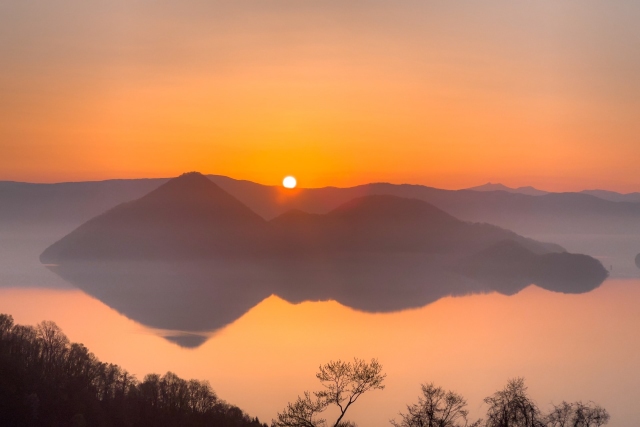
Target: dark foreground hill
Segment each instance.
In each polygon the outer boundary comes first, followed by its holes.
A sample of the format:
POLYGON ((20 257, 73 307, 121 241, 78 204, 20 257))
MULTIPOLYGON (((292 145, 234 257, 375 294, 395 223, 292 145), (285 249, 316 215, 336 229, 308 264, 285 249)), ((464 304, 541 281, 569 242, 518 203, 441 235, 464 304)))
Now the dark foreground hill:
POLYGON ((14 324, 11 316, 0 314, 0 425, 7 427, 37 426, 42 427, 66 426, 77 427, 81 426, 194 427, 216 426, 221 427, 267 427, 256 418, 252 418, 237 407, 229 404, 218 398, 208 382, 182 379, 170 372, 164 375, 150 374, 140 381, 119 366, 99 361, 83 344, 71 343, 54 323, 46 321, 34 327, 14 324))
POLYGON ((190 173, 171 180, 140 199, 120 205, 82 225, 43 252, 40 260, 64 278, 135 320, 156 327, 186 331, 208 331, 230 323, 267 296, 275 294, 293 302, 308 300, 336 300, 353 308, 370 311, 387 311, 423 306, 444 296, 496 291, 511 295, 533 282, 560 292, 586 292, 599 285, 608 276, 601 264, 593 258, 567 253, 559 246, 529 239, 495 226, 461 221, 425 201, 386 195, 367 196, 354 199, 323 215, 291 211, 267 222, 203 175, 190 173))

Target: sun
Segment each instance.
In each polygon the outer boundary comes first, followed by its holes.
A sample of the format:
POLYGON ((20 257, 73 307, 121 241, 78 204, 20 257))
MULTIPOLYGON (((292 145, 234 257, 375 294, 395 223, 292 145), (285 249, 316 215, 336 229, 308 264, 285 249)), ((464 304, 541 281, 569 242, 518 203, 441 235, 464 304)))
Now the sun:
POLYGON ((295 177, 291 176, 286 176, 283 180, 283 185, 285 188, 292 189, 296 187, 297 183, 297 181, 295 177))

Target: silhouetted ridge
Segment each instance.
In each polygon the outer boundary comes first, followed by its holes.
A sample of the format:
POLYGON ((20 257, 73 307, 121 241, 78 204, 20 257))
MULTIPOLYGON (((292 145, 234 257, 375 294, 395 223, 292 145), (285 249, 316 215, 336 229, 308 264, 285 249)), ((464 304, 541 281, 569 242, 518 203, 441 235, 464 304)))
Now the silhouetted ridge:
POLYGON ((151 218, 157 218, 162 221, 173 220, 195 220, 199 222, 204 222, 212 220, 223 220, 245 226, 248 221, 257 224, 265 223, 262 218, 202 174, 195 172, 189 172, 171 180, 134 202, 138 208, 144 207, 159 209, 155 211, 144 212, 151 218))
POLYGON ((438 208, 426 202, 420 200, 389 195, 370 195, 356 198, 344 204, 329 212, 327 216, 333 218, 339 218, 343 220, 353 220, 369 222, 400 223, 419 221, 423 222, 428 221, 435 226, 459 224, 462 222, 438 208))
POLYGON ((497 191, 502 191, 512 193, 516 193, 528 195, 532 196, 536 196, 548 194, 547 191, 540 190, 535 188, 531 186, 525 186, 514 188, 508 187, 500 183, 492 183, 490 182, 479 186, 468 188, 465 190, 482 191, 480 192, 497 191))
POLYGON ((204 256, 244 254, 260 236, 266 223, 262 218, 200 173, 187 173, 169 181, 140 199, 122 204, 87 222, 45 250, 41 257, 42 262, 55 265, 61 261, 100 259, 158 259, 199 258, 204 256))
POLYGON ((586 255, 563 252, 537 254, 513 240, 504 240, 469 257, 461 263, 461 271, 469 276, 486 283, 491 283, 501 292, 507 294, 513 293, 529 284, 535 284, 543 288, 557 292, 572 293, 585 292, 593 289, 601 284, 608 276, 608 272, 599 261, 586 255))
POLYGON ((357 198, 341 205, 325 215, 311 214, 297 210, 290 211, 269 222, 275 229, 274 248, 286 248, 294 255, 322 251, 330 253, 334 251, 365 252, 414 252, 447 253, 451 256, 477 251, 502 240, 509 239, 517 240, 524 246, 537 253, 564 251, 561 247, 524 238, 510 231, 486 224, 477 224, 461 221, 425 201, 386 195, 370 195, 357 198))

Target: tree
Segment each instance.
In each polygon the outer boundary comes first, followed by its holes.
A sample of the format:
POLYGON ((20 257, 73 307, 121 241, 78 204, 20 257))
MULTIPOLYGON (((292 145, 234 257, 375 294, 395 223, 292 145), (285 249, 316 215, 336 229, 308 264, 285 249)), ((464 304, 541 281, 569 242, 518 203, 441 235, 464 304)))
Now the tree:
POLYGON ((527 395, 527 387, 525 386, 523 378, 517 378, 508 381, 507 386, 503 389, 484 399, 484 402, 489 405, 487 413, 487 418, 486 427, 539 427, 544 426, 538 407, 527 395))
POLYGON ((298 396, 297 400, 292 403, 288 403, 286 409, 281 413, 277 414, 278 419, 272 422, 272 426, 277 427, 316 427, 325 426, 326 420, 316 416, 325 410, 329 406, 319 399, 312 398, 310 392, 304 391, 304 397, 298 396))
POLYGON ((0 339, 4 339, 5 335, 9 334, 14 324, 14 320, 12 316, 5 314, 0 314, 0 339))
POLYGON ((467 420, 468 410, 466 410, 467 402, 462 396, 452 391, 445 391, 442 387, 437 387, 432 383, 421 385, 422 395, 418 399, 418 404, 407 405, 407 414, 400 413, 401 419, 399 422, 392 419, 391 424, 395 427, 480 427, 481 419, 469 425, 467 420))
POLYGON ((582 402, 574 403, 575 413, 575 419, 574 423, 575 427, 599 427, 608 423, 610 417, 607 411, 603 408, 591 402, 584 404, 582 402))
POLYGON ((332 427, 344 427, 354 425, 344 420, 345 413, 359 398, 363 394, 370 390, 384 389, 383 382, 387 374, 382 374, 382 367, 377 360, 373 359, 368 363, 363 360, 355 358, 353 362, 333 361, 321 366, 316 376, 321 383, 324 389, 313 393, 305 392, 303 397, 298 396, 296 401, 288 404, 283 412, 277 414, 277 419, 272 422, 272 427, 326 427, 326 420, 318 416, 331 405, 335 405, 339 411, 339 415, 332 427))
POLYGON ((71 343, 53 322, 42 322, 36 327, 15 325, 11 316, 0 314, 0 424, 7 427, 36 425, 44 427, 53 426, 144 426, 164 427, 173 426, 196 427, 210 426, 227 427, 267 427, 238 408, 219 400, 208 383, 195 380, 185 381, 169 371, 165 376, 149 375, 141 383, 132 375, 117 365, 101 362, 81 344, 71 343))
POLYGON ((573 423, 572 421, 574 413, 572 404, 563 401, 560 405, 554 405, 553 409, 546 417, 546 427, 573 427, 573 423))
POLYGON ((569 403, 563 401, 560 405, 554 405, 553 410, 546 416, 546 427, 600 427, 608 423, 610 416, 606 410, 592 402, 584 403, 581 402, 569 403))

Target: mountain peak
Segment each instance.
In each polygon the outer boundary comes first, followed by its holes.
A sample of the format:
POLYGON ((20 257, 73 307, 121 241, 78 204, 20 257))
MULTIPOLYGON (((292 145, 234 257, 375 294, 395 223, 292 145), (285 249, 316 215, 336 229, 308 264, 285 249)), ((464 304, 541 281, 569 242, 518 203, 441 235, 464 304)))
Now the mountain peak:
POLYGON ((188 172, 182 174, 179 176, 171 179, 166 183, 158 188, 158 190, 163 189, 185 189, 189 188, 192 189, 196 188, 203 189, 221 189, 218 185, 214 183, 204 175, 198 172, 188 172))
POLYGON ((487 183, 482 185, 473 187, 467 188, 467 190, 482 191, 505 191, 514 190, 500 183, 496 183, 488 182, 487 183))
POLYGON ((516 188, 512 188, 500 183, 493 183, 489 182, 479 186, 467 188, 466 190, 479 191, 503 191, 512 193, 516 193, 534 196, 548 194, 548 192, 541 190, 535 188, 531 186, 525 186, 516 188))
POLYGON ((142 197, 139 201, 144 204, 162 206, 163 210, 170 206, 182 205, 186 210, 189 205, 192 209, 198 206, 217 211, 226 211, 230 214, 234 213, 242 217, 259 217, 234 197, 204 175, 198 172, 188 172, 170 180, 153 191, 142 197))
POLYGON ((184 180, 191 179, 189 180, 202 179, 208 179, 205 175, 197 171, 189 171, 191 172, 186 172, 182 174, 175 178, 173 179, 180 179, 184 180))
POLYGON ((191 172, 172 179, 139 199, 121 204, 87 222, 45 250, 40 258, 49 263, 58 263, 58 260, 97 259, 157 259, 198 257, 205 253, 227 254, 246 251, 243 245, 252 247, 255 236, 260 236, 262 228, 266 226, 265 220, 203 175, 196 172, 191 172))

